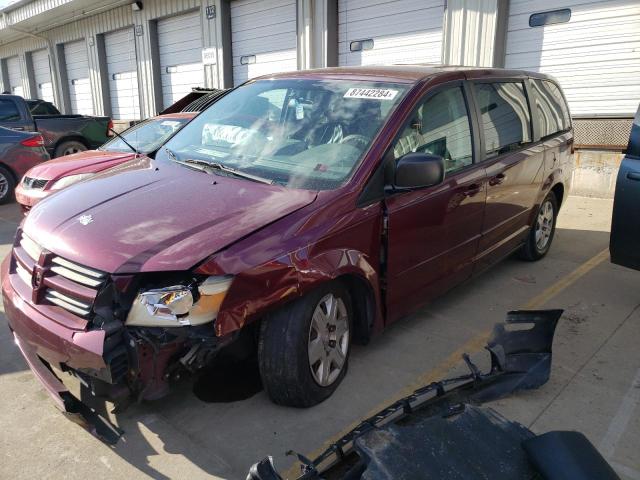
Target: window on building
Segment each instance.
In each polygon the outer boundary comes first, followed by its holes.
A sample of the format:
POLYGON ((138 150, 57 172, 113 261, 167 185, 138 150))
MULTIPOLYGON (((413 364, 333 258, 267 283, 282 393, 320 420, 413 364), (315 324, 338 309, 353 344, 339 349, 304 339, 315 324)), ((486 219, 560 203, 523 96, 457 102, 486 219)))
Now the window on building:
POLYGON ((539 27, 541 26, 569 22, 571 17, 571 9, 558 9, 558 10, 536 13, 532 14, 529 18, 529 27, 539 27))
POLYGON ((468 113, 463 93, 460 87, 455 87, 440 92, 430 97, 421 105, 417 109, 395 144, 393 152, 396 159, 410 152, 420 152, 438 155, 444 158, 447 173, 455 172, 473 163, 472 137, 468 113))
POLYGON ((16 121, 20 121, 20 115, 18 110, 14 102, 10 100, 4 100, 0 99, 0 121, 5 122, 16 121))
POLYGON ((514 150, 531 141, 531 117, 527 100, 522 82, 497 82, 493 83, 476 83, 476 95, 482 118, 481 125, 484 132, 486 157, 490 158, 514 150))
POLYGON ((532 85, 535 92, 535 107, 537 112, 540 134, 543 138, 564 130, 570 128, 570 121, 568 108, 564 98, 558 87, 552 81, 532 80, 532 85))

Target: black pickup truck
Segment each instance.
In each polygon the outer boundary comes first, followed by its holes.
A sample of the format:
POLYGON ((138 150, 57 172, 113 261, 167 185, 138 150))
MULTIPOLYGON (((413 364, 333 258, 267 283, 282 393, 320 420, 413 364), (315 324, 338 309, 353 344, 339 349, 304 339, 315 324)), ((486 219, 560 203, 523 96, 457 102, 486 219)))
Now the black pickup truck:
POLYGON ((44 139, 46 150, 52 158, 70 154, 90 149, 95 149, 107 141, 111 135, 110 130, 112 123, 110 117, 98 117, 79 115, 63 115, 51 103, 40 100, 26 100, 20 96, 3 94, 0 97, 0 126, 16 130, 39 132, 44 139))

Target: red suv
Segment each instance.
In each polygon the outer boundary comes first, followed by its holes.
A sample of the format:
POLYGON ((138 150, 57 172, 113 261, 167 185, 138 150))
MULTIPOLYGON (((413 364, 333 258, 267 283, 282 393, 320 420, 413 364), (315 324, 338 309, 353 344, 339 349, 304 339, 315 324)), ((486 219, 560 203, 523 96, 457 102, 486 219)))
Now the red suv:
POLYGON ((144 157, 61 191, 33 208, 19 229, 13 250, 1 266, 5 311, 19 347, 35 372, 63 409, 69 393, 46 365, 52 365, 79 377, 96 392, 121 394, 125 391, 141 400, 164 396, 171 381, 186 371, 198 371, 228 347, 257 353, 264 388, 274 402, 306 408, 327 398, 344 378, 352 342, 364 342, 391 323, 515 251, 526 260, 542 259, 551 246, 558 209, 566 197, 572 164, 573 133, 567 105, 558 84, 548 76, 520 71, 405 66, 401 67, 339 68, 279 74, 250 81, 221 98, 172 137, 152 158, 144 157))

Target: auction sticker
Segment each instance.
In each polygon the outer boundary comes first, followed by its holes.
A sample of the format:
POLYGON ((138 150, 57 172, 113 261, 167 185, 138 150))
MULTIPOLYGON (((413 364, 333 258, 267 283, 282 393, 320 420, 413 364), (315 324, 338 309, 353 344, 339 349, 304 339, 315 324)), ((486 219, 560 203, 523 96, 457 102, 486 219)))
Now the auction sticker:
POLYGON ((399 91, 391 89, 371 88, 351 88, 345 93, 343 98, 369 99, 388 100, 393 100, 399 91))

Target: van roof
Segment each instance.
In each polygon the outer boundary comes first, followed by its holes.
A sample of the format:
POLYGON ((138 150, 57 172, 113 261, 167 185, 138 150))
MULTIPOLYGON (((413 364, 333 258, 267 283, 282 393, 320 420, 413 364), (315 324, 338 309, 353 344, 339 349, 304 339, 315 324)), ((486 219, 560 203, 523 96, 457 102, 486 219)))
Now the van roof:
POLYGON ((476 78, 527 77, 551 79, 548 75, 534 72, 496 68, 428 64, 414 64, 410 65, 370 66, 336 67, 285 72, 261 76, 255 79, 288 78, 332 78, 336 79, 340 78, 356 80, 391 81, 401 83, 415 83, 430 78, 449 75, 454 72, 460 73, 469 79, 476 78))

